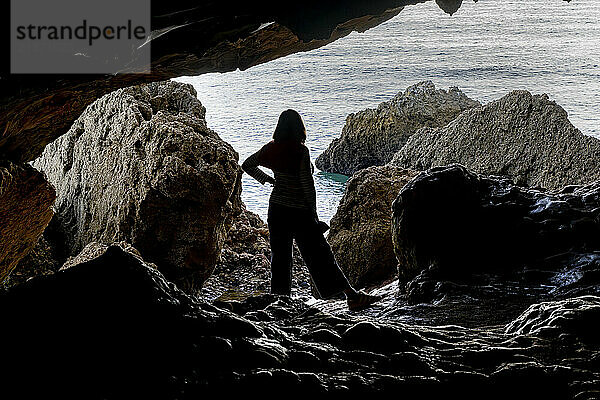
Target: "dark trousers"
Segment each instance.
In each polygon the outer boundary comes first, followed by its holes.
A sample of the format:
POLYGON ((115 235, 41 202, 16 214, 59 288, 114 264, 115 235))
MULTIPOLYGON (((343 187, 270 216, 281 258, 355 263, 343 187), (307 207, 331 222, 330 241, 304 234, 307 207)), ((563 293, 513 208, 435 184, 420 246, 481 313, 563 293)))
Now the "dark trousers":
POLYGON ((271 203, 269 207, 267 221, 270 235, 271 257, 271 292, 275 294, 290 295, 292 280, 292 259, 293 239, 295 239, 302 257, 306 264, 315 285, 322 298, 328 298, 339 294, 350 287, 347 279, 339 267, 328 243, 319 228, 315 217, 309 210, 299 209, 271 203))

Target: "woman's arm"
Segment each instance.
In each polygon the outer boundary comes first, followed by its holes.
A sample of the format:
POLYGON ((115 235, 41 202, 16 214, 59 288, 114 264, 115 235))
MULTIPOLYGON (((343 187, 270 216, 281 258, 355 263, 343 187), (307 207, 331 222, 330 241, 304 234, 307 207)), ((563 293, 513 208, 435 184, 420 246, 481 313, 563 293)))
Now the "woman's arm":
POLYGON ((275 182, 274 178, 270 176, 263 171, 259 167, 259 154, 262 149, 261 149, 247 158, 243 163, 241 167, 245 172, 264 185, 266 181, 274 184, 275 182))
POLYGON ((316 205, 316 192, 313 177, 312 175, 313 171, 313 167, 310 158, 308 148, 304 147, 305 151, 303 153, 301 161, 299 176, 299 181, 303 194, 306 205, 311 209, 314 215, 318 217, 316 205))

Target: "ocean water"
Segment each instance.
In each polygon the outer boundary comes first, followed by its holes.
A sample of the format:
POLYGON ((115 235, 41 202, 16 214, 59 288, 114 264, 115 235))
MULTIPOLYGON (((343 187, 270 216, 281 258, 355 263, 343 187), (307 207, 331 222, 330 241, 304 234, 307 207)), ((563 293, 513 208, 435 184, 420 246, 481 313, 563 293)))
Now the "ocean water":
MULTIPOLYGON (((566 110, 572 123, 584 133, 600 137, 600 0, 573 0, 569 3, 559 0, 482 0, 477 3, 466 1, 458 12, 450 16, 441 11, 433 1, 405 8, 398 16, 364 33, 354 33, 322 48, 289 56, 242 71, 178 78, 177 80, 193 84, 200 100, 207 109, 207 124, 237 150, 241 161, 269 141, 281 111, 291 107, 301 113, 307 128, 307 142, 313 161, 341 132, 347 114, 374 107, 413 84, 423 80, 432 80, 439 89, 457 86, 470 97, 485 103, 498 98, 515 89, 526 89, 534 93, 546 93, 566 110)), ((326 221, 333 217, 348 177, 316 171, 315 178, 319 216, 326 221)), ((244 174, 242 197, 248 208, 266 220, 270 185, 263 186, 244 174)))

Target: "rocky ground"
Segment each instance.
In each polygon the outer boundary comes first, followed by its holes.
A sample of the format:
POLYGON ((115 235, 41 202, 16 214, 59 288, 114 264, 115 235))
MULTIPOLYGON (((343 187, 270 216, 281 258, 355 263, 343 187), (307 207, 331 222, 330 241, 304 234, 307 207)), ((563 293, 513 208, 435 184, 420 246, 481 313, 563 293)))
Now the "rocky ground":
POLYGON ((396 153, 418 129, 425 127, 443 127, 465 110, 480 105, 479 102, 470 99, 454 86, 448 90, 436 89, 432 81, 422 81, 400 92, 390 101, 381 103, 376 109, 368 109, 348 115, 340 137, 333 140, 326 151, 316 159, 316 166, 323 171, 339 173, 350 176, 358 170, 371 166, 379 166, 388 163, 396 153))
POLYGON ((299 394, 390 393, 432 398, 440 396, 447 398, 595 398, 600 388, 598 336, 593 327, 600 313, 600 297, 587 296, 533 305, 516 318, 485 327, 462 327, 458 325, 429 326, 366 313, 328 312, 317 304, 311 306, 292 298, 263 295, 236 302, 201 303, 186 295, 164 279, 154 266, 145 262, 136 254, 117 246, 113 246, 52 276, 36 278, 0 297, 0 304, 5 311, 2 322, 11 329, 2 330, 3 341, 12 343, 3 353, 3 366, 11 367, 2 374, 4 390, 17 390, 23 397, 38 394, 94 398, 194 398, 208 394, 230 395, 241 392, 267 395, 281 391, 299 394), (58 357, 62 368, 55 368, 58 357), (38 340, 41 331, 45 340, 38 340))

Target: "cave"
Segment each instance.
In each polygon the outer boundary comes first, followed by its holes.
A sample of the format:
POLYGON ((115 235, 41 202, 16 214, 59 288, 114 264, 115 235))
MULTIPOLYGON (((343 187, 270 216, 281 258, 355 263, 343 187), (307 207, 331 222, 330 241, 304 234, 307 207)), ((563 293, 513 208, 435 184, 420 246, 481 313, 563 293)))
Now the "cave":
MULTIPOLYGON (((594 398, 600 391, 600 344, 594 322, 600 314, 600 142, 583 106, 573 113, 571 92, 559 98, 542 93, 557 75, 539 65, 533 80, 509 62, 527 56, 527 46, 504 65, 493 65, 483 54, 491 42, 465 39, 452 58, 441 50, 462 27, 457 23, 447 30, 432 17, 428 56, 446 58, 443 80, 426 66, 409 68, 412 58, 377 80, 398 79, 371 92, 357 85, 345 94, 362 98, 340 107, 335 124, 314 128, 323 121, 306 116, 309 148, 318 172, 314 174, 327 241, 350 284, 379 298, 371 307, 354 311, 344 296, 322 296, 297 246, 291 259, 291 296, 269 292, 271 255, 268 192, 242 169, 243 161, 271 138, 272 132, 260 125, 244 140, 222 132, 240 128, 230 121, 264 105, 254 118, 272 118, 263 125, 275 128, 280 103, 251 102, 262 83, 301 58, 351 43, 366 47, 377 36, 380 51, 418 51, 418 38, 385 38, 384 30, 405 14, 404 28, 417 32, 423 20, 434 13, 445 21, 466 21, 465 9, 477 9, 490 41, 514 41, 492 30, 504 23, 491 4, 453 0, 306 1, 302 3, 179 0, 151 3, 150 63, 144 73, 125 70, 112 74, 13 74, 8 57, 0 71, 0 307, 3 323, 0 386, 9 398, 61 397, 110 399, 127 398, 190 399, 208 395, 275 395, 291 389, 300 394, 388 394, 427 398, 594 398), (231 94, 249 102, 230 114, 210 99, 217 86, 223 95, 230 85, 240 88, 246 78, 259 82, 231 94), (460 63, 482 52, 470 82, 460 63), (257 142, 241 151, 236 140, 257 142), (333 130, 322 137, 312 131, 333 130)), ((550 30, 538 34, 548 41, 567 38, 553 31, 553 15, 541 5, 531 12, 550 30)), ((587 50, 581 69, 592 83, 584 95, 593 92, 597 66, 587 50)), ((548 8, 577 7, 579 2, 559 2, 548 8)), ((295 74, 282 91, 300 87, 295 74)), ((594 5, 576 11, 593 19, 594 5)), ((311 83, 331 78, 314 72, 311 83)), ((11 48, 10 37, 4 36, 4 49, 11 48)), ((323 101, 323 113, 336 103, 323 101)), ((592 28, 586 43, 596 40, 592 28)))

